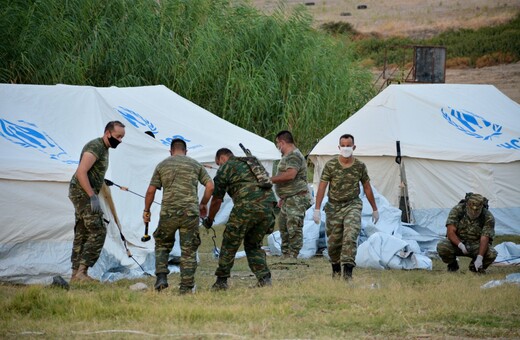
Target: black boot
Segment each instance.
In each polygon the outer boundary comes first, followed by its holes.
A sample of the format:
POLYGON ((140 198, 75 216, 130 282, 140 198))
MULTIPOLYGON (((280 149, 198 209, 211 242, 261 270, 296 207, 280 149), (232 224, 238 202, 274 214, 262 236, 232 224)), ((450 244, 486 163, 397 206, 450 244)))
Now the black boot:
POLYGON ((229 289, 228 288, 227 277, 217 277, 217 279, 216 281, 213 285, 211 289, 214 291, 225 290, 229 289))
POLYGON ((352 273, 354 266, 349 264, 344 264, 343 267, 343 277, 345 280, 349 280, 352 279, 352 273))
POLYGON ((456 260, 448 264, 447 268, 448 272, 455 272, 459 270, 459 268, 458 261, 456 260))
POLYGON ((332 268, 332 278, 337 278, 341 277, 341 264, 337 263, 337 264, 332 263, 334 264, 331 264, 332 268))
POLYGON ((271 273, 266 274, 263 278, 259 279, 257 283, 257 287, 261 287, 270 286, 272 285, 271 277, 271 273))
POLYGON ((165 273, 160 273, 156 275, 157 279, 156 280, 155 287, 154 285, 155 290, 160 291, 168 287, 167 276, 167 274, 165 273))

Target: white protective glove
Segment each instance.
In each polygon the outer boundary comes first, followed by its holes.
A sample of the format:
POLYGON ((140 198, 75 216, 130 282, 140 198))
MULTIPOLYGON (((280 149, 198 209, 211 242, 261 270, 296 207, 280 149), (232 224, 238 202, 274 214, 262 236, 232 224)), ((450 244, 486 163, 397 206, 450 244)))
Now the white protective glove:
POLYGON ((372 216, 372 220, 373 224, 376 224, 378 222, 379 218, 379 213, 376 209, 374 212, 373 210, 372 216))
POLYGON ((315 209, 313 215, 313 219, 315 223, 315 224, 320 225, 321 221, 321 213, 320 209, 315 209))
POLYGON ((476 260, 474 262, 475 269, 478 271, 482 266, 483 265, 482 260, 483 262, 483 256, 481 255, 477 255, 476 260))
POLYGON ((458 247, 462 252, 463 254, 467 255, 468 253, 468 252, 465 246, 461 241, 458 245, 458 247))

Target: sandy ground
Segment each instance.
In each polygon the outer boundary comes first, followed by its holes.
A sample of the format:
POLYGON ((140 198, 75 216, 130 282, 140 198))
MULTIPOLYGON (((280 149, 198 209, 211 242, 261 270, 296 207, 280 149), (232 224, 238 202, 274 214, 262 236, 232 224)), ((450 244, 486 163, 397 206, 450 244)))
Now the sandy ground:
POLYGON ((502 65, 473 69, 446 69, 446 83, 457 84, 455 83, 466 84, 488 84, 493 85, 510 98, 520 104, 520 62, 513 64, 502 65))
POLYGON ((266 13, 270 13, 283 3, 289 9, 298 5, 305 5, 314 18, 316 27, 326 22, 348 22, 357 30, 364 33, 375 32, 384 35, 397 35, 421 37, 425 37, 450 28, 476 28, 498 24, 510 20, 520 11, 520 0, 385 0, 293 0, 251 0, 252 5, 266 13), (357 9, 363 6, 367 8, 357 9))

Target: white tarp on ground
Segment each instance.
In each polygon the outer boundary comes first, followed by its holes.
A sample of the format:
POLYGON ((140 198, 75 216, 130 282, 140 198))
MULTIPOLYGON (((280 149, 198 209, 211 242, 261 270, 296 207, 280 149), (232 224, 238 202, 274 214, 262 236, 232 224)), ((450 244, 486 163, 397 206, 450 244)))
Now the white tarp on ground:
MULTIPOLYGON (((281 156, 273 143, 221 119, 162 86, 154 86, 131 88, 101 88, 63 85, 47 86, 0 84, 0 211, 4 220, 0 232, 0 280, 24 283, 49 283, 53 275, 70 276, 70 257, 73 237, 74 209, 68 198, 68 183, 77 166, 81 150, 86 142, 102 135, 107 121, 120 120, 126 125, 126 134, 122 144, 110 152, 110 165, 106 178, 139 194, 144 195, 155 166, 167 156, 171 139, 177 137, 185 139, 188 146, 188 155, 206 164, 214 166, 214 155, 218 148, 227 147, 239 155, 243 154, 238 144, 242 143, 268 166, 281 156), (155 139, 147 135, 144 131, 153 131, 155 139)), ((112 214, 103 201, 104 217, 109 220, 107 237, 101 258, 91 272, 95 277, 108 280, 123 272, 130 276, 143 274, 136 262, 144 265, 145 270, 153 273, 153 239, 146 243, 140 242, 144 229, 142 221, 143 198, 112 186, 112 196, 124 235, 128 242, 133 258, 127 256, 112 214)), ((156 229, 160 207, 153 203, 149 235, 156 229)), ((155 201, 161 202, 160 191, 155 201)), ((211 177, 216 172, 208 168, 211 177)))
MULTIPOLYGON (((418 233, 411 228, 402 224, 400 210, 391 206, 384 196, 380 195, 374 187, 372 187, 380 215, 380 219, 377 224, 373 224, 371 219, 372 211, 361 186, 360 197, 363 201, 362 222, 362 229, 358 241, 358 251, 356 257, 356 264, 360 267, 380 269, 432 269, 432 261, 427 255, 433 250, 431 244, 435 245, 439 237, 434 235, 418 237, 418 233)), ((326 247, 325 223, 326 217, 325 213, 321 210, 321 225, 316 225, 313 220, 314 205, 307 210, 303 228, 303 245, 298 257, 302 259, 313 257, 317 254, 318 249, 326 247)), ((278 231, 268 237, 269 250, 272 255, 281 255, 281 239, 278 231)), ((327 250, 322 249, 324 256, 328 257, 327 250)), ((321 206, 328 201, 326 196, 321 206)))
POLYGON ((478 192, 487 197, 496 220, 496 234, 520 234, 520 106, 491 85, 422 84, 409 85, 391 85, 375 97, 361 109, 322 139, 311 152, 309 157, 315 165, 314 184, 316 188, 325 163, 338 152, 339 137, 346 133, 353 133, 357 147, 353 154, 367 165, 371 182, 393 206, 400 207, 400 166, 395 162, 396 152, 396 141, 400 141, 402 161, 406 174, 408 194, 414 225, 423 230, 428 229, 435 234, 444 236, 446 219, 450 209, 468 192, 478 192))

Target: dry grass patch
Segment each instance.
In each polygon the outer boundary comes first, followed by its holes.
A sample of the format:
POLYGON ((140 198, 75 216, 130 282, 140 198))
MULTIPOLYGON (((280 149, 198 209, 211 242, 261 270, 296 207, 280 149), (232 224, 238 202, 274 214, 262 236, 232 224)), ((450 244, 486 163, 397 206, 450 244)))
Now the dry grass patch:
MULTIPOLYGON (((318 339, 343 338, 351 339, 368 338, 408 338, 491 337, 514 338, 520 337, 520 321, 518 286, 509 285, 483 290, 479 287, 490 280, 504 278, 506 274, 519 270, 513 267, 492 267, 487 275, 475 275, 467 270, 469 262, 462 259, 460 273, 447 273, 443 264, 435 260, 433 271, 414 271, 355 269, 353 282, 333 280, 330 275, 330 265, 324 258, 316 257, 308 260, 282 261, 277 257, 267 257, 273 276, 273 286, 261 289, 249 288, 257 282, 249 271, 245 257, 235 261, 230 290, 223 292, 210 292, 217 261, 213 260, 211 234, 202 233, 201 260, 196 279, 198 290, 195 295, 179 296, 176 287, 180 281, 177 273, 169 276, 170 288, 160 293, 153 292, 154 278, 99 284, 74 285, 70 291, 39 286, 0 285, 0 338, 18 338, 22 336, 52 338, 103 338, 126 339, 130 337, 171 337, 191 339, 244 338, 314 338, 318 339), (150 288, 140 292, 130 291, 128 287, 138 281, 146 283, 150 288)), ((217 226, 219 244, 223 226, 217 226)))

